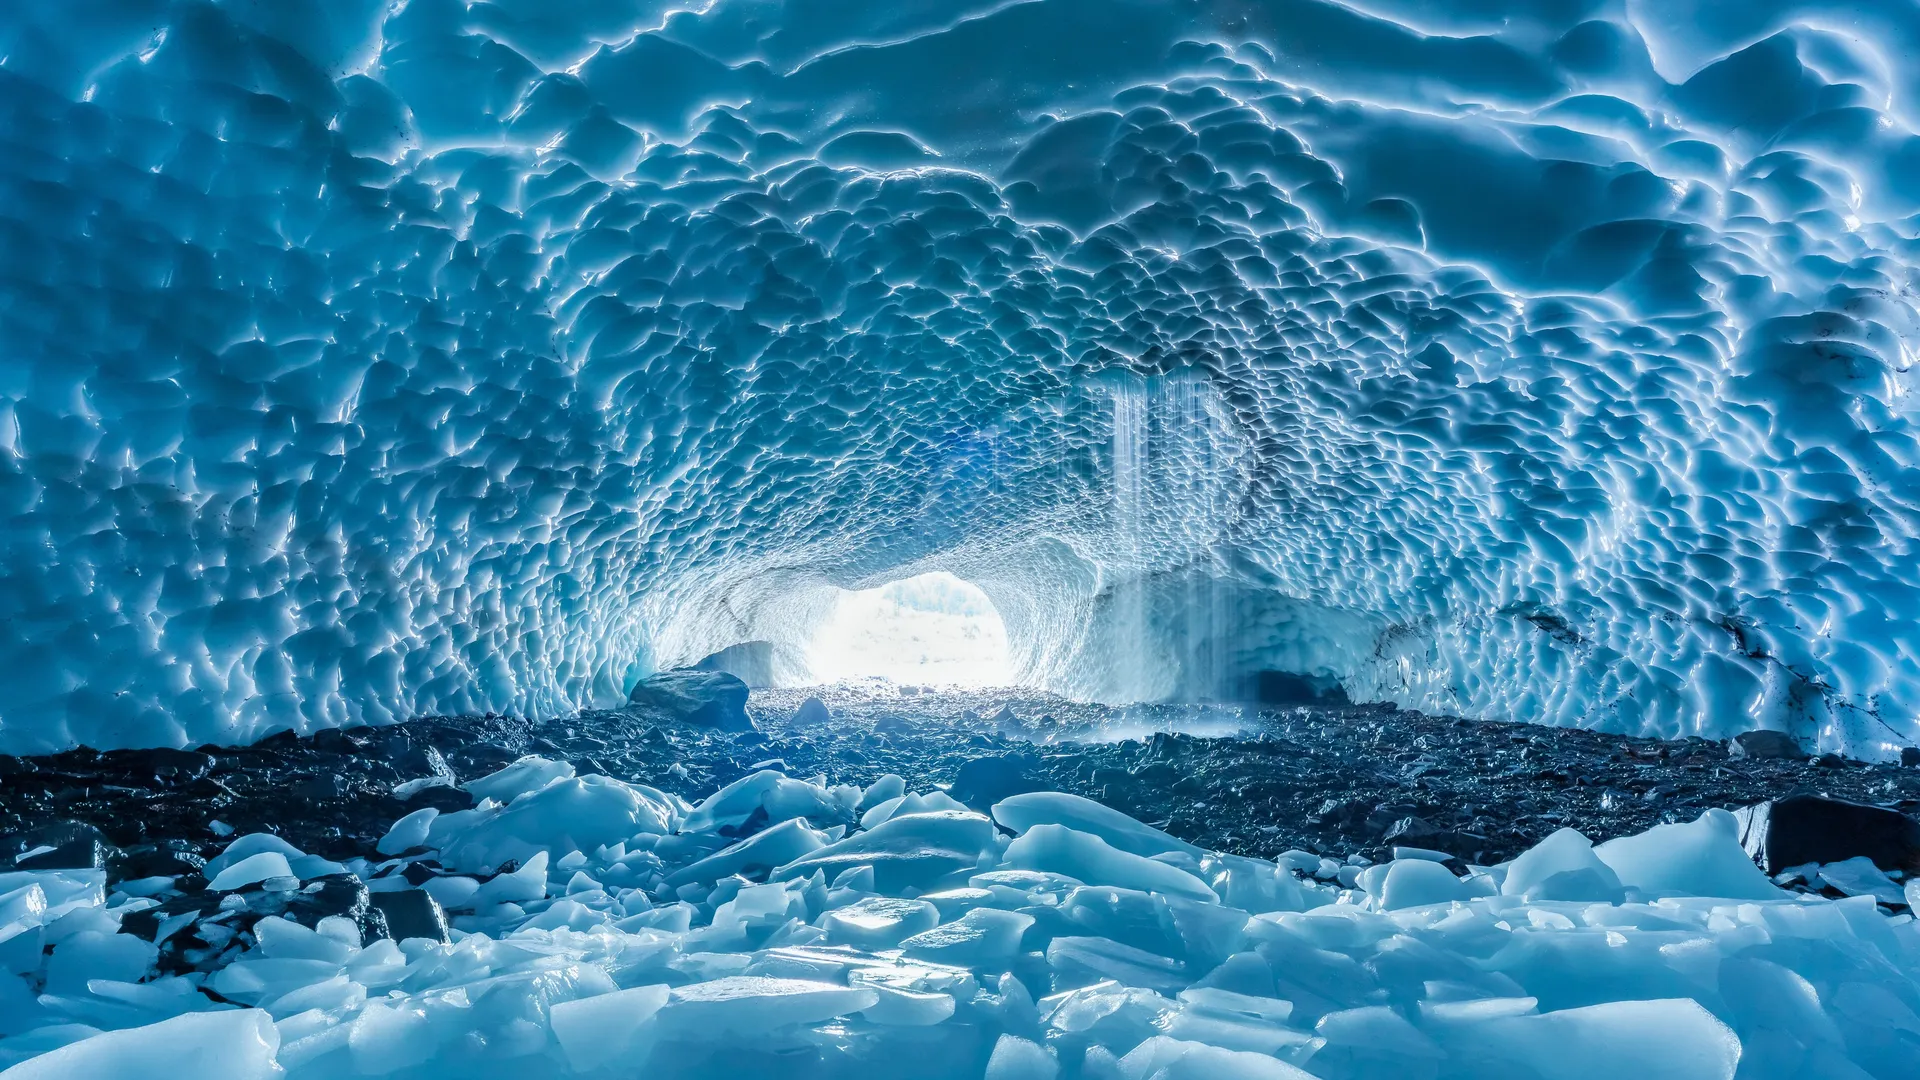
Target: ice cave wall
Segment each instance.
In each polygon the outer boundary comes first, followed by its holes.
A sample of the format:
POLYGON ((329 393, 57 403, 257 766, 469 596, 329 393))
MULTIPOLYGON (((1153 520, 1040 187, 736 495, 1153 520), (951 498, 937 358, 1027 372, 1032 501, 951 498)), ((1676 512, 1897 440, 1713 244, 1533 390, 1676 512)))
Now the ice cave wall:
POLYGON ((1088 696, 1197 693, 1234 674, 1271 667, 1336 680, 1357 700, 1663 734, 1788 726, 1829 747, 1876 755, 1920 732, 1914 292, 1920 20, 1908 4, 1673 0, 823 2, 286 1, 281 4, 76 0, 0 5, 0 738, 0 750, 246 740, 272 731, 470 711, 558 712, 615 699, 638 674, 746 639, 798 635, 828 589, 944 567, 981 584, 1003 610, 1029 680, 1088 696))

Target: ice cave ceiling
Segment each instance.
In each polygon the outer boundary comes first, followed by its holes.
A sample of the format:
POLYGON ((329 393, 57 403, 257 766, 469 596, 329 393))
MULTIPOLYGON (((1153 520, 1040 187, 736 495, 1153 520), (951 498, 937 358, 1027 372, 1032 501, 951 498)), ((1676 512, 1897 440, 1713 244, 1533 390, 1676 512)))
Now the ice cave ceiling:
POLYGON ((213 3, 72 0, 0 5, 0 670, 0 750, 245 741, 275 730, 490 710, 550 714, 617 699, 635 676, 750 639, 792 644, 844 588, 946 569, 987 590, 1028 682, 1103 700, 1210 695, 1250 671, 1288 671, 1406 707, 1671 735, 1785 726, 1868 756, 1920 734, 1920 480, 1910 368, 1920 332, 1912 274, 1920 215, 1920 20, 1910 4, 1686 0, 781 1, 342 0, 213 3))

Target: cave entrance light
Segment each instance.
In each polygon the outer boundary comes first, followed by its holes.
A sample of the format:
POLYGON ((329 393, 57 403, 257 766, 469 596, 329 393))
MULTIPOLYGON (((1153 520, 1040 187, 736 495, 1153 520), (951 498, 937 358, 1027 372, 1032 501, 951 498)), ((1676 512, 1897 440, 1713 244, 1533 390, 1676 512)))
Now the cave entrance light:
POLYGON ((1009 685, 1014 681, 1005 625, 983 590, 947 572, 933 572, 891 582, 871 590, 843 591, 807 646, 807 663, 817 683, 830 683, 877 677, 904 685, 980 687, 1009 685))

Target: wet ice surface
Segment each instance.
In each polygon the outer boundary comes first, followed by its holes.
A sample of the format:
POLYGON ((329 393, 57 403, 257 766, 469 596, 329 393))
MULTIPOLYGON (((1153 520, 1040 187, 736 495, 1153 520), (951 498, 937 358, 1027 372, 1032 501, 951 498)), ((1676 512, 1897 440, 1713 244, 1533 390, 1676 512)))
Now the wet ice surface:
POLYGON ((1724 736, 1760 720, 1862 755, 1897 751, 1920 717, 1916 535, 1915 87, 1911 7, 1874 0, 1260 3, 653 3, 104 0, 0 4, 0 345, 10 364, 0 391, 0 665, 15 681, 0 710, 0 749, 241 743, 272 732, 487 711, 554 717, 618 701, 634 678, 752 638, 797 645, 836 590, 942 568, 980 584, 1002 609, 1021 680, 1103 700, 1154 700, 1266 669, 1337 680, 1358 700, 1648 734, 1724 736))
POLYGON ((879 694, 867 688, 820 690, 833 717, 801 730, 787 726, 801 693, 754 695, 760 734, 711 732, 636 713, 589 714, 564 722, 434 721, 191 755, 82 755, 6 761, 4 809, 42 823, 59 812, 93 817, 114 844, 102 870, 20 870, 0 878, 0 959, 9 967, 0 1054, 26 1077, 203 1075, 223 1079, 388 1076, 852 1077, 1065 1078, 1300 1077, 1562 1078, 1907 1075, 1920 1055, 1920 929, 1906 914, 1905 872, 1855 858, 1768 879, 1741 850, 1730 807, 1803 787, 1912 807, 1920 769, 1729 759, 1720 744, 1670 743, 1373 711, 1247 714, 1236 738, 1154 735, 1114 742, 1109 720, 1161 731, 1225 721, 1219 708, 1110 709, 991 692, 879 694), (1339 797, 1383 801, 1373 823, 1303 809, 1339 797), (1454 834, 1383 846, 1405 815, 1454 834), (1487 852, 1448 854, 1479 819, 1487 852), (1441 813, 1469 790, 1482 792, 1470 818, 1441 813))

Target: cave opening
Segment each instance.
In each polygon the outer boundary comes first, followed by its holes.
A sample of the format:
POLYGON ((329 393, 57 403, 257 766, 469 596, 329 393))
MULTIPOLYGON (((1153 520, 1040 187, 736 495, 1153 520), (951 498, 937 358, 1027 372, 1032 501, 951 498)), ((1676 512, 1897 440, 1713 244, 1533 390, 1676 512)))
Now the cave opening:
POLYGON ((1193 3, 407 0, 13 2, 0 7, 0 1080, 72 1077, 1043 1080, 1920 1077, 1920 68, 1920 5, 1854 0, 1288 0, 1193 3))
POLYGON ((824 684, 876 678, 900 684, 969 687, 1006 686, 1014 682, 1006 625, 990 598, 977 586, 947 572, 935 571, 897 580, 869 589, 840 590, 804 648, 811 681, 824 684))

